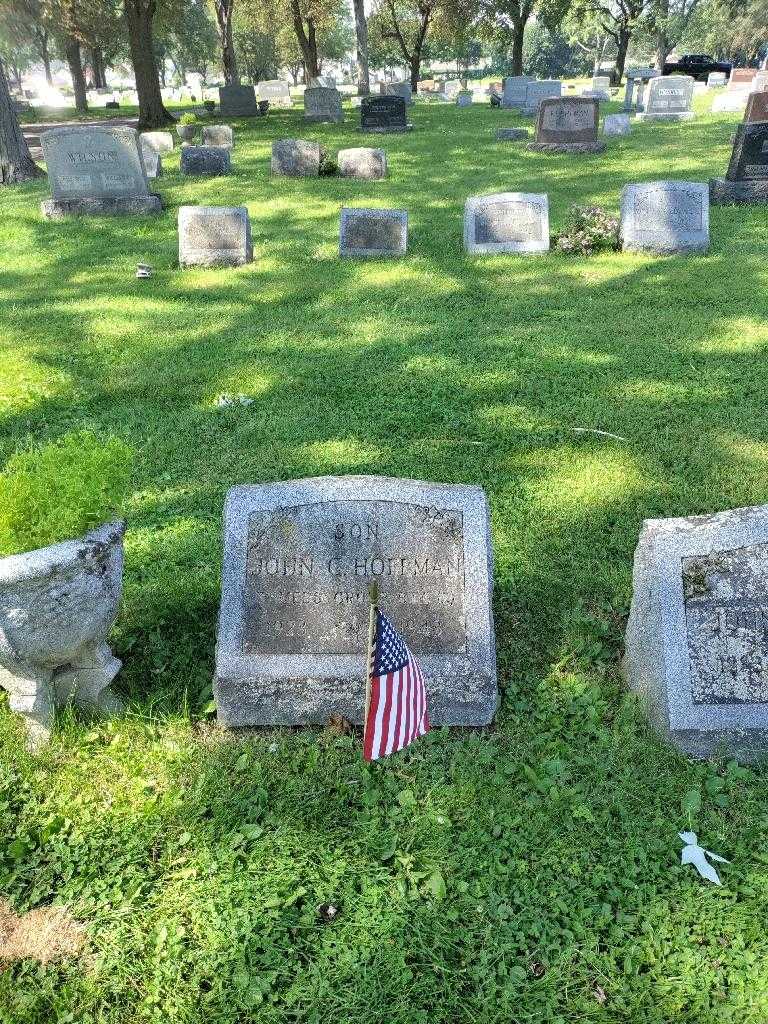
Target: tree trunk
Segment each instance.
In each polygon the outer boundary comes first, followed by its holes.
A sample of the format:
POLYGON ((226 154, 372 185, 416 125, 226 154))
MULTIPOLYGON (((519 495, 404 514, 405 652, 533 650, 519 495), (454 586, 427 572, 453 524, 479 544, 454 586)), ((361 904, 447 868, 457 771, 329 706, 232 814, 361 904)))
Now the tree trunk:
POLYGON ((43 176, 44 172, 32 160, 27 143, 23 136, 10 94, 3 64, 0 61, 0 186, 24 182, 43 176))
POLYGON ((656 53, 655 57, 656 63, 656 67, 660 74, 663 74, 663 66, 671 49, 667 35, 668 29, 667 21, 669 14, 669 0, 656 0, 656 9, 655 16, 657 20, 655 33, 656 53))
POLYGON ((157 129, 176 122, 164 106, 160 90, 158 71, 155 61, 152 33, 152 23, 156 8, 155 0, 125 0, 124 7, 137 92, 139 100, 139 130, 157 129))
POLYGON ((53 82, 51 70, 51 58, 48 44, 49 40, 49 34, 47 30, 38 26, 35 30, 35 40, 37 50, 44 68, 45 77, 48 86, 52 86, 53 82))
POLYGON ((511 71, 513 76, 519 76, 523 74, 523 45, 525 26, 525 22, 519 21, 513 25, 512 40, 512 64, 511 71))
POLYGON ((364 7, 364 0, 353 0, 356 36, 356 51, 358 78, 358 95, 365 96, 370 93, 370 85, 368 55, 368 37, 367 24, 364 7))
POLYGON ((70 72, 73 84, 76 110, 80 112, 86 112, 88 108, 86 92, 86 82, 82 64, 80 46, 79 42, 70 36, 65 39, 65 56, 70 72))
POLYGON ((220 43, 225 84, 239 84, 240 79, 234 47, 232 27, 232 20, 234 8, 234 0, 214 0, 214 4, 220 43))
POLYGON ((94 47, 91 53, 94 82, 95 88, 100 89, 107 87, 106 82, 104 62, 103 52, 99 47, 94 47))
POLYGON ((615 85, 620 86, 622 81, 631 34, 631 29, 627 26, 622 26, 619 30, 618 37, 616 63, 615 70, 615 85))
POLYGON ((292 18, 294 29, 302 52, 305 74, 305 80, 308 84, 313 79, 318 77, 320 73, 320 67, 318 58, 316 32, 312 18, 307 18, 308 31, 305 31, 299 0, 291 0, 292 18))

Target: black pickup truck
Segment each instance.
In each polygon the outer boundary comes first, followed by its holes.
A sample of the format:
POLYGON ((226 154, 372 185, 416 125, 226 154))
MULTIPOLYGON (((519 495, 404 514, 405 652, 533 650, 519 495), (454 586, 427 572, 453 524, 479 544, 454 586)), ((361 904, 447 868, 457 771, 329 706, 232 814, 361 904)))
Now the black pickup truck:
POLYGON ((663 65, 663 75, 681 74, 688 75, 697 80, 706 80, 709 74, 713 72, 723 72, 729 77, 732 69, 732 63, 715 61, 711 56, 698 54, 683 55, 678 62, 668 62, 663 65))

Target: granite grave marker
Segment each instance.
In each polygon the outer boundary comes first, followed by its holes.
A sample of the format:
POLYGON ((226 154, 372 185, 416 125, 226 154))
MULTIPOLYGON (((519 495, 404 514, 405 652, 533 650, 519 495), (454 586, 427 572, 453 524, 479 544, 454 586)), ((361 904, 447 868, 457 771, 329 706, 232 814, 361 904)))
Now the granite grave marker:
POLYGON ((274 142, 272 146, 271 173, 276 176, 301 177, 315 177, 319 175, 320 167, 323 156, 323 150, 317 142, 297 139, 282 139, 274 142))
POLYGON ((528 84, 535 80, 529 76, 510 76, 504 79, 503 83, 502 108, 522 109, 525 105, 526 96, 528 84))
POLYGON ((654 725, 681 750, 696 757, 710 757, 721 748, 728 754, 747 761, 768 752, 768 506, 729 510, 720 514, 645 521, 635 555, 632 605, 626 635, 625 671, 630 687, 646 698, 654 725))
POLYGON ((174 148, 173 136, 171 132, 163 131, 150 131, 141 133, 141 139, 144 144, 152 146, 161 156, 168 153, 172 153, 174 148))
POLYGON ((258 112, 254 87, 250 85, 231 84, 219 87, 219 102, 221 117, 245 117, 256 116, 258 112))
POLYGON ((358 147, 339 150, 337 157, 337 164, 340 177, 367 180, 379 180, 385 178, 387 174, 387 160, 386 153, 382 149, 363 147, 358 147))
POLYGON ((534 151, 562 153, 597 153, 605 151, 605 143, 598 141, 599 109, 599 99, 583 97, 564 97, 557 99, 545 99, 540 102, 537 118, 535 140, 528 148, 534 151))
POLYGON ((531 253, 548 251, 550 246, 548 209, 548 197, 542 194, 518 193, 514 192, 471 197, 466 200, 464 218, 464 245, 467 252, 474 254, 517 253, 531 253))
POLYGON ((334 88, 320 87, 306 89, 304 93, 304 120, 313 123, 339 123, 343 121, 343 114, 341 94, 334 88))
POLYGON ((620 234, 623 250, 646 251, 664 255, 678 253, 705 252, 709 249, 709 200, 708 187, 705 183, 678 181, 658 181, 624 186, 621 196, 620 234))
POLYGON ((650 82, 644 111, 637 114, 638 120, 661 121, 672 121, 687 120, 695 117, 691 108, 695 83, 693 77, 672 75, 653 78, 650 82))
POLYGON ((737 129, 730 162, 725 178, 718 178, 710 180, 710 195, 712 203, 719 205, 732 203, 763 204, 768 203, 768 122, 753 122, 740 125, 737 129))
POLYGON ((407 122, 406 104, 402 96, 368 96, 362 98, 360 129, 365 132, 382 133, 400 133, 412 130, 412 125, 407 122))
POLYGON ((203 127, 201 140, 203 146, 211 146, 229 149, 233 149, 234 143, 234 133, 232 127, 225 125, 207 125, 203 127))
POLYGON ((215 146, 186 145, 181 148, 180 167, 182 174, 193 176, 216 176, 229 174, 231 169, 231 149, 215 146))
POLYGON ((406 210, 384 209, 350 208, 342 207, 340 222, 340 256, 345 257, 378 257, 404 255, 407 250, 408 226, 408 215, 406 210))
POLYGON ((431 720, 438 725, 485 725, 493 719, 497 701, 495 650, 491 602, 493 576, 487 501, 480 487, 352 475, 232 488, 227 497, 224 518, 224 559, 214 689, 220 723, 229 727, 323 724, 334 714, 361 723, 364 709, 369 584, 378 581, 381 608, 392 618, 419 660, 426 679, 431 720))
POLYGON ((162 204, 159 196, 150 193, 137 131, 129 127, 115 126, 57 127, 42 132, 40 138, 53 197, 40 204, 43 217, 54 219, 69 215, 119 215, 162 212, 162 204))
POLYGON ((621 136, 625 136, 631 134, 631 122, 629 113, 619 113, 605 116, 603 124, 603 134, 608 137, 621 136))
POLYGON ((258 100, 267 101, 273 106, 287 108, 292 106, 292 100, 288 83, 281 80, 266 80, 259 83, 257 87, 258 100))
POLYGON ((538 80, 527 83, 523 112, 525 115, 534 116, 538 114, 539 105, 543 100, 553 98, 560 98, 562 89, 562 83, 557 80, 538 80))
POLYGON ((764 122, 768 121, 768 93, 762 92, 750 94, 748 99, 745 110, 743 121, 746 123, 764 122))
POLYGON ((180 206, 178 216, 179 262, 181 267, 206 266, 238 266, 252 262, 253 256, 249 215, 246 207, 200 206, 180 206))

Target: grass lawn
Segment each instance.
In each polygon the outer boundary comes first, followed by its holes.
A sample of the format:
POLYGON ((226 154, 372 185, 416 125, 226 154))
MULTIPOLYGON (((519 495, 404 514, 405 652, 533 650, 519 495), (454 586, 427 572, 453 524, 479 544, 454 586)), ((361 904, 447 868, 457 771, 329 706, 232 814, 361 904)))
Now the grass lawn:
POLYGON ((51 747, 36 761, 24 754, 16 721, 0 707, 0 890, 19 911, 59 901, 88 926, 88 944, 81 958, 43 967, 27 960, 0 973, 1 1024, 198 1022, 443 1024, 764 1022, 768 1014, 768 807, 765 768, 690 762, 656 740, 622 685, 618 662, 631 590, 632 555, 642 520, 768 502, 768 275, 765 208, 714 208, 709 256, 663 258, 607 253, 585 261, 560 255, 467 257, 461 247, 465 197, 495 191, 548 192, 554 232, 564 227, 570 203, 599 203, 616 212, 623 183, 663 178, 703 180, 725 171, 736 117, 704 117, 679 125, 638 125, 600 156, 546 156, 494 141, 495 127, 523 122, 508 111, 417 104, 410 136, 361 137, 350 108, 343 126, 303 126, 300 108, 237 124, 233 175, 219 179, 181 179, 177 148, 157 186, 168 207, 162 217, 44 222, 38 214, 46 183, 3 191, 0 206, 0 464, 19 447, 83 427, 124 438, 136 451, 122 612, 113 637, 130 716, 98 728, 63 716, 51 747), (482 484, 490 498, 495 556, 495 608, 502 702, 494 730, 433 733, 411 751, 370 768, 361 762, 359 739, 310 730, 241 737, 220 734, 207 716, 218 604, 223 500, 233 484, 333 473, 379 474, 482 484), (253 227, 255 263, 239 269, 178 271, 175 211, 183 203, 248 205, 253 227), (384 145, 391 174, 386 182, 269 179, 270 142, 285 135, 317 139, 327 146, 384 145), (407 208, 411 251, 400 261, 341 262, 336 254, 341 204, 407 208), (691 826, 705 845, 732 860, 719 890, 680 866, 678 830, 691 826), (222 391, 252 396, 250 406, 216 407, 222 391), (155 266, 151 281, 133 277, 139 260, 155 266), (328 901, 340 909, 330 924, 316 910, 328 901), (575 430, 608 430, 620 440, 575 430))

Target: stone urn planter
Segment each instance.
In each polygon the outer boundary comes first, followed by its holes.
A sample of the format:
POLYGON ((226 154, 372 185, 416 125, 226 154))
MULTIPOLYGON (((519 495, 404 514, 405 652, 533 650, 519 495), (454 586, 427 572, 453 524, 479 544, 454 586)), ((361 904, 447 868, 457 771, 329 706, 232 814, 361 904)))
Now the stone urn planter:
POLYGON ((177 135, 184 141, 191 142, 194 140, 197 130, 197 125, 191 124, 184 125, 178 124, 176 128, 177 135))
POLYGON ((101 526, 82 537, 37 550, 0 559, 0 685, 8 691, 10 708, 25 718, 30 749, 48 742, 56 708, 72 703, 90 712, 116 713, 123 709, 120 700, 109 688, 121 665, 105 641, 118 613, 122 593, 124 521, 117 521, 101 526))

